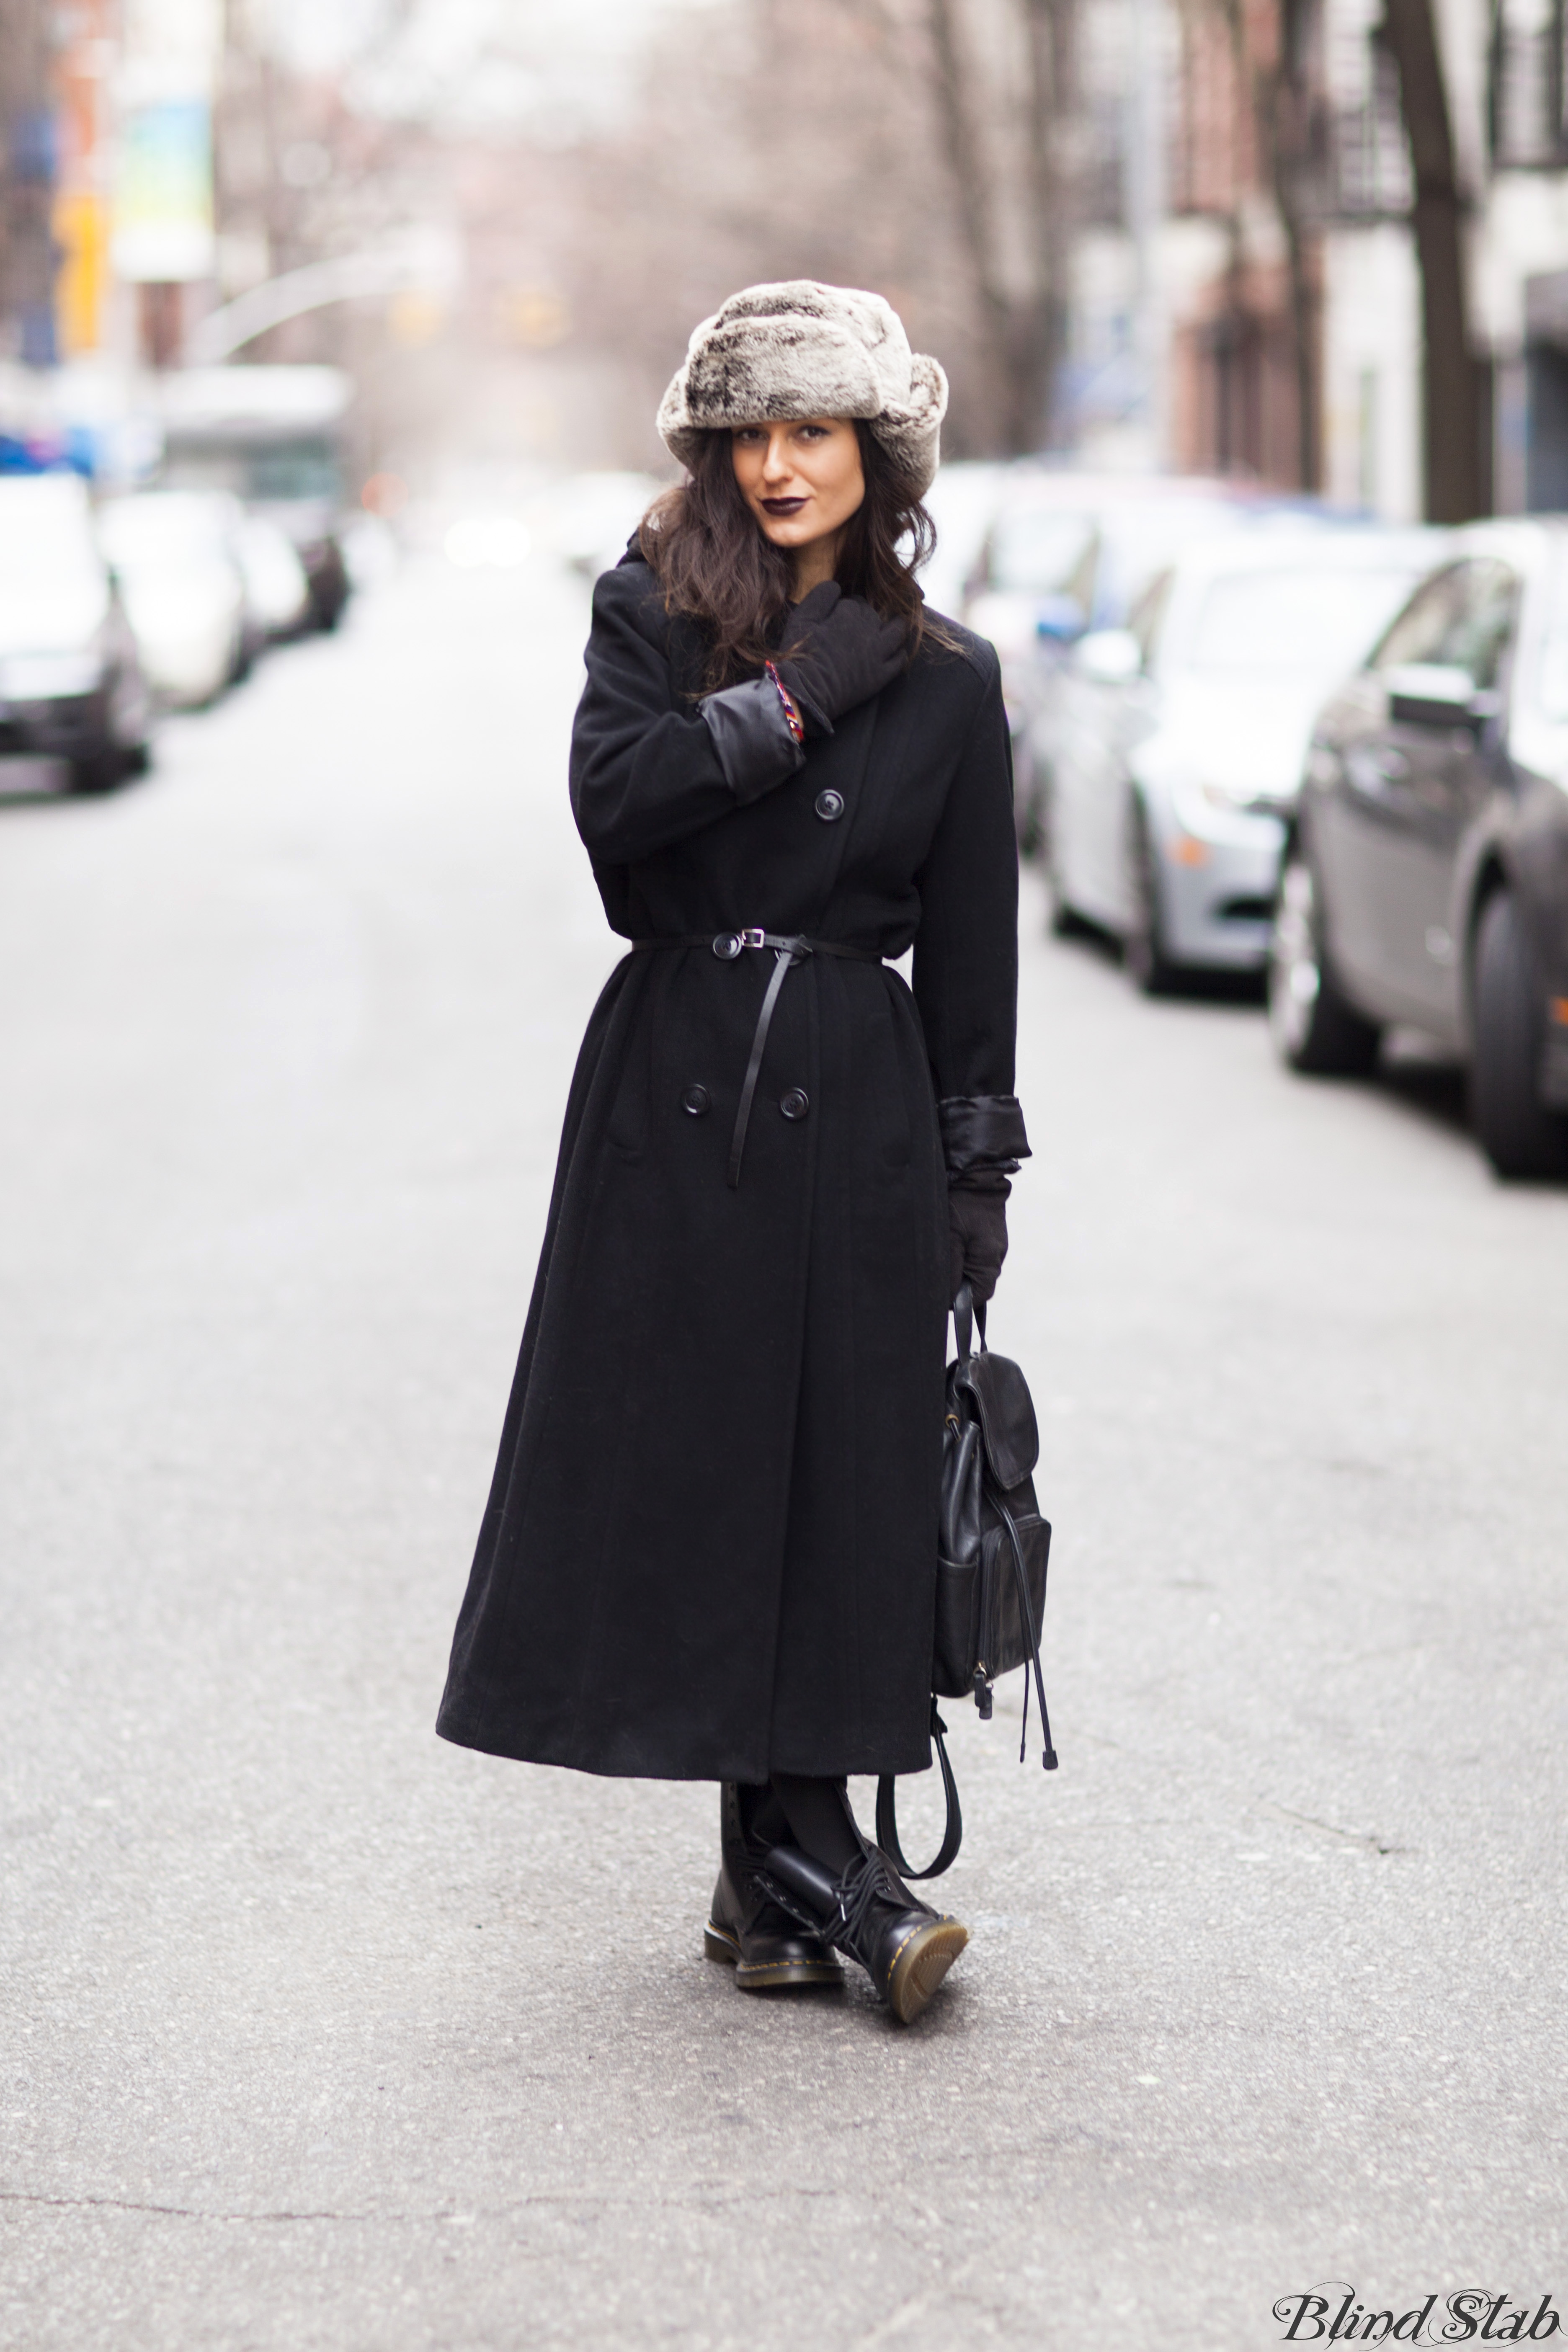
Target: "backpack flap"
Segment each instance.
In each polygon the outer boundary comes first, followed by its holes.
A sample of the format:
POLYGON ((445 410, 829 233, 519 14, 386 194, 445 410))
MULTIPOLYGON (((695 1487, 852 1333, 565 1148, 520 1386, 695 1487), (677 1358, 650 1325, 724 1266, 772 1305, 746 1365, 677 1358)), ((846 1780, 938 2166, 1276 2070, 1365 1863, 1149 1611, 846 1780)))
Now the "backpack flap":
POLYGON ((1005 1492, 1016 1487, 1031 1475, 1040 1456, 1037 1423, 1025 1376, 1017 1363, 987 1350, 961 1359, 951 1373, 952 1387, 971 1398, 981 1428, 987 1463, 994 1483, 1005 1492))

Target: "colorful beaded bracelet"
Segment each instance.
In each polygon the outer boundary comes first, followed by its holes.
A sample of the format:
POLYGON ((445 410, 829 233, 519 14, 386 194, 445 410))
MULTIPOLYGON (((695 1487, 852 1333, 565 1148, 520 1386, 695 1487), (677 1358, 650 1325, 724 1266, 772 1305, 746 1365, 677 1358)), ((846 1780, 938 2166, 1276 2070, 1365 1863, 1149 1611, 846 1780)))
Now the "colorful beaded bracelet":
POLYGON ((778 693, 784 709, 787 726, 793 740, 798 745, 803 741, 805 732, 804 724, 795 703, 784 683, 774 664, 770 661, 765 664, 766 673, 778 693))

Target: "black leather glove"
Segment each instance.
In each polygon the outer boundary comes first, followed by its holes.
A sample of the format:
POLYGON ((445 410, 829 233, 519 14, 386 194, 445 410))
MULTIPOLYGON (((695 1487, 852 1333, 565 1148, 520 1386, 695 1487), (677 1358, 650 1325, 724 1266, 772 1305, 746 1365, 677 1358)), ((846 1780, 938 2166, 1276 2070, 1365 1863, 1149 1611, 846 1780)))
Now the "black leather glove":
POLYGON ((833 720, 891 684, 908 664, 908 632, 902 622, 883 620, 864 599, 844 596, 837 582, 826 582, 812 590, 788 614, 776 667, 809 730, 831 734, 833 720))
POLYGON ((781 698, 772 680, 766 677, 743 682, 706 697, 699 712, 707 727, 726 780, 738 801, 744 803, 761 796, 803 765, 805 753, 791 734, 781 698))
POLYGON ((962 1284, 968 1281, 975 1302, 987 1302, 993 1296, 1008 1247, 1005 1205, 1011 1188, 1007 1177, 995 1171, 979 1171, 963 1182, 950 1186, 950 1297, 955 1297, 962 1284))

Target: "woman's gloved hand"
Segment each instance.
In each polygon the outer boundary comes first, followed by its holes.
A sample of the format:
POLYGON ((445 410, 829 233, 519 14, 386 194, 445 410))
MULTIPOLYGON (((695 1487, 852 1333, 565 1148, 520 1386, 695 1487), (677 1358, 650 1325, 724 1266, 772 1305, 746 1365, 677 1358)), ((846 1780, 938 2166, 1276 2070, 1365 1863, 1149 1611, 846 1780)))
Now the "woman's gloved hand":
POLYGON ((844 596, 837 582, 826 582, 814 588, 791 612, 785 625, 782 654, 773 666, 811 731, 831 733, 833 721, 892 682, 907 666, 909 635, 902 622, 883 620, 863 598, 844 596))
POLYGON ((994 1171, 983 1171, 950 1187, 950 1298, 955 1297, 961 1286, 967 1280, 975 1302, 987 1302, 993 1296, 1008 1247, 1005 1205, 1011 1188, 1007 1177, 994 1171))

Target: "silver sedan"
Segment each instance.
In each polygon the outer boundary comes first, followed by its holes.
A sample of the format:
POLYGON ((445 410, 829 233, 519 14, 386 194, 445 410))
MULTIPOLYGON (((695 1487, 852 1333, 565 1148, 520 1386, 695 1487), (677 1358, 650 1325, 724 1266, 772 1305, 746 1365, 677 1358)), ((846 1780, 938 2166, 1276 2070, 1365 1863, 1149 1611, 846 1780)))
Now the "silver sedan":
POLYGON ((1098 630, 1080 639, 1059 689, 1043 795, 1043 853, 1059 929, 1080 918, 1120 939, 1131 977, 1149 992, 1173 983, 1186 969, 1262 970, 1281 850, 1317 708, 1358 663, 1443 550, 1441 533, 1350 526, 1304 528, 1284 521, 1195 545, 1145 587, 1125 629, 1098 630))

